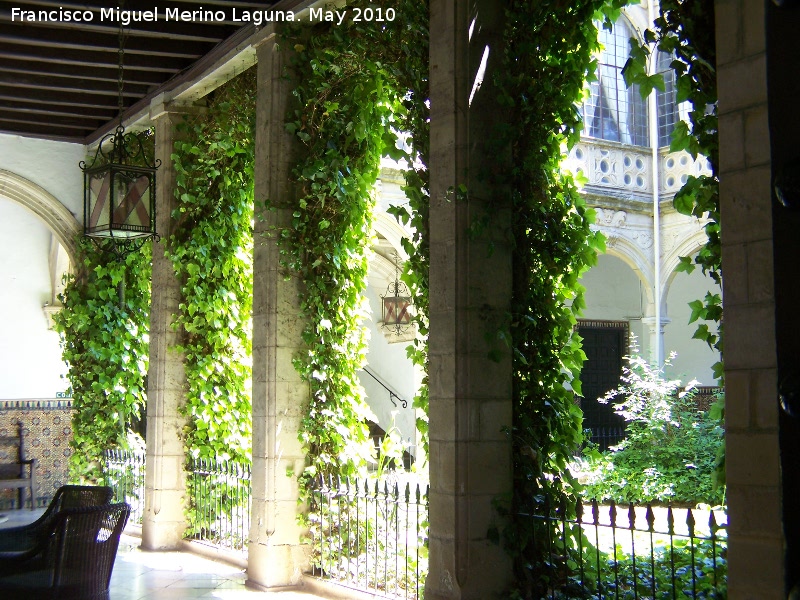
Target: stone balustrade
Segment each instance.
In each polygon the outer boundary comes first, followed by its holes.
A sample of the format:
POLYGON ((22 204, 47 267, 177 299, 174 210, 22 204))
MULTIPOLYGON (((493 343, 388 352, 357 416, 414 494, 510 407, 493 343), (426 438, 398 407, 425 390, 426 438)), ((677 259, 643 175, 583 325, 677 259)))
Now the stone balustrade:
MULTIPOLYGON (((620 191, 628 198, 651 202, 653 181, 652 166, 652 154, 650 148, 630 146, 601 140, 585 139, 573 147, 564 162, 564 167, 576 174, 581 173, 586 179, 585 188, 588 193, 602 194, 606 192, 615 197, 619 197, 620 191)), ((705 158, 699 157, 694 161, 688 152, 669 152, 667 148, 659 150, 659 194, 665 199, 675 194, 687 180, 690 175, 711 174, 705 158)))

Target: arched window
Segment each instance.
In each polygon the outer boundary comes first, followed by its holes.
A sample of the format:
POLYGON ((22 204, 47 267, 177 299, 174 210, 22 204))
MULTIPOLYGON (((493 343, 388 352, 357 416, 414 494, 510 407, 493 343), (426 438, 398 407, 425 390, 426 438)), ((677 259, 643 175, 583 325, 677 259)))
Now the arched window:
POLYGON ((649 145, 648 135, 647 104, 641 97, 638 86, 627 88, 622 75, 622 70, 630 54, 630 38, 635 36, 634 30, 625 18, 620 17, 611 31, 601 28, 599 32, 599 40, 603 47, 597 70, 597 81, 590 83, 589 97, 584 103, 583 109, 584 123, 584 134, 592 137, 639 146, 649 145))

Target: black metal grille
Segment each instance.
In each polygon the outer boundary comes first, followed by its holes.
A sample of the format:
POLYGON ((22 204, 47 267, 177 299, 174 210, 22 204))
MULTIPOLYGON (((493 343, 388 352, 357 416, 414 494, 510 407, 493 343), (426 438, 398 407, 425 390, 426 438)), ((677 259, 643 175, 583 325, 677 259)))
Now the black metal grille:
POLYGON ((191 494, 190 524, 189 535, 192 539, 205 541, 218 547, 236 551, 246 551, 250 524, 251 492, 251 468, 249 464, 209 459, 192 459, 191 466, 189 490, 191 494))
POLYGON ((548 581, 546 599, 587 598, 623 600, 692 598, 713 599, 727 597, 727 541, 726 518, 723 511, 628 505, 621 507, 613 503, 605 507, 592 502, 585 506, 579 502, 574 508, 574 517, 570 516, 565 505, 552 509, 546 507, 538 514, 528 515, 534 522, 533 531, 546 536, 542 541, 547 551, 538 575, 548 581))
POLYGON ((598 426, 587 430, 588 434, 588 441, 596 445, 599 451, 607 451, 609 447, 617 445, 626 437, 625 427, 604 427, 598 426))
POLYGON ((314 509, 311 515, 311 528, 313 548, 312 563, 312 575, 385 597, 415 600, 421 598, 428 569, 427 548, 428 526, 428 488, 408 482, 404 484, 390 483, 386 480, 354 481, 319 480, 312 494, 314 509))
POLYGON ((145 452, 116 449, 105 451, 105 467, 107 483, 114 491, 114 502, 126 502, 131 508, 129 523, 142 524, 144 509, 145 487, 145 452))
MULTIPOLYGON (((249 465, 226 461, 202 459, 193 459, 190 464, 187 483, 187 490, 189 497, 189 526, 186 537, 206 542, 221 548, 237 551, 245 551, 249 534, 251 498, 251 469, 249 465)), ((106 450, 105 455, 107 482, 114 490, 115 501, 128 503, 131 507, 130 523, 141 524, 144 512, 145 482, 145 453, 127 450, 106 450)))

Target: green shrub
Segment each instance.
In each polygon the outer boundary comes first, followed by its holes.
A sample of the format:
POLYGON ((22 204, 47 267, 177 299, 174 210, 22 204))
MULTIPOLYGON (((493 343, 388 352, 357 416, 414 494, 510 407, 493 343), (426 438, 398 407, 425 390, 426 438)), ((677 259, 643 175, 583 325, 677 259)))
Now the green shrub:
MULTIPOLYGON (((695 381, 691 381, 684 388, 679 380, 664 380, 662 371, 654 368, 640 356, 625 357, 629 365, 624 368, 620 386, 598 401, 615 403, 614 410, 626 420, 626 438, 619 444, 602 453, 591 447, 584 451, 584 460, 580 466, 584 497, 621 502, 664 502, 719 505, 724 502, 724 489, 715 479, 717 457, 724 440, 724 431, 719 421, 697 408, 695 381)), ((669 366, 673 353, 664 365, 669 366)))

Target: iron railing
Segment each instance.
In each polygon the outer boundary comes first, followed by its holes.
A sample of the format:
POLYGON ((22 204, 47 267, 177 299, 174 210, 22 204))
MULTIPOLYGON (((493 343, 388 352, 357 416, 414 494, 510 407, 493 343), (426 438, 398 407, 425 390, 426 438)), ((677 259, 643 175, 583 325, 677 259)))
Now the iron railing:
POLYGON ((188 536, 196 540, 200 540, 228 550, 246 552, 250 525, 251 491, 251 468, 249 464, 211 459, 191 459, 188 486, 190 495, 190 524, 188 536))
POLYGON ((598 450, 602 452, 607 451, 612 446, 619 444, 626 436, 626 431, 624 426, 599 426, 597 427, 591 427, 588 431, 588 441, 596 445, 598 450))
POLYGON ((127 502, 131 508, 129 523, 141 524, 144 512, 145 484, 145 453, 129 450, 114 449, 105 451, 105 470, 107 482, 114 490, 114 502, 127 502))
MULTIPOLYGON (((250 466, 229 461, 195 459, 190 462, 190 470, 187 481, 187 490, 189 498, 189 526, 186 536, 223 548, 236 551, 245 551, 249 532, 251 499, 250 466)), ((105 451, 105 470, 108 483, 114 490, 114 499, 118 502, 127 502, 131 507, 130 523, 141 524, 144 511, 145 483, 145 456, 143 452, 116 449, 105 451)))
POLYGON ((349 481, 326 479, 319 479, 312 493, 312 507, 310 518, 313 549, 312 556, 312 575, 384 597, 416 600, 422 597, 428 566, 427 540, 428 532, 428 487, 410 481, 389 483, 386 479, 380 480, 349 481))
POLYGON ((550 599, 587 598, 620 600, 693 598, 698 599, 715 599, 727 597, 727 540, 726 517, 723 511, 644 506, 599 505, 594 501, 586 505, 578 503, 570 513, 564 505, 554 509, 545 508, 538 514, 528 515, 535 522, 532 529, 546 549, 539 572, 547 583, 543 597, 550 599))

